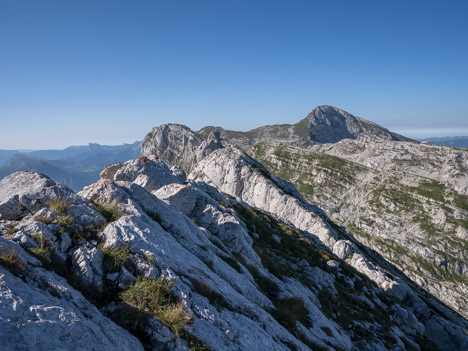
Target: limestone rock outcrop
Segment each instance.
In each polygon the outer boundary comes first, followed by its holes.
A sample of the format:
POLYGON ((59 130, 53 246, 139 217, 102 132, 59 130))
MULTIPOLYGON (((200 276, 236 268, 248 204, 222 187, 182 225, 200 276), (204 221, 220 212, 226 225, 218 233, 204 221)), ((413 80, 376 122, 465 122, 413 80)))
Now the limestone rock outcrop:
MULTIPOLYGON (((143 146, 144 154, 139 159, 105 167, 99 181, 86 187, 78 194, 39 173, 18 172, 0 181, 0 337, 6 350, 31 349, 174 350, 204 349, 221 350, 394 350, 417 349, 461 350, 468 348, 468 322, 408 279, 384 258, 368 248, 330 218, 324 210, 303 197, 292 183, 279 177, 239 148, 221 140, 223 134, 212 130, 205 138, 180 125, 166 125, 153 129, 143 146)), ((464 237, 464 231, 458 230, 458 237, 464 237)))

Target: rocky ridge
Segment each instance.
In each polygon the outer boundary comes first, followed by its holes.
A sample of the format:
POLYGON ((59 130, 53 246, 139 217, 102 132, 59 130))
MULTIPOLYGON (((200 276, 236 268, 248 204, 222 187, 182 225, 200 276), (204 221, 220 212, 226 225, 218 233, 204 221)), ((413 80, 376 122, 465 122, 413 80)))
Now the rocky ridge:
MULTIPOLYGON (((108 167, 101 172, 104 177, 78 194, 38 173, 18 172, 0 181, 1 247, 1 318, 3 347, 7 350, 28 347, 74 348, 76 340, 93 329, 93 334, 85 342, 103 350, 123 349, 177 350, 206 349, 319 350, 395 349, 436 347, 432 340, 443 349, 466 346, 468 341, 462 331, 466 323, 442 308, 437 312, 409 290, 402 301, 393 297, 398 289, 382 289, 322 245, 316 237, 335 232, 321 212, 295 196, 296 192, 292 185, 270 174, 239 149, 227 146, 208 154, 197 166, 186 182, 180 181, 164 162, 151 156, 108 167), (255 182, 280 203, 285 200, 310 213, 309 229, 317 233, 297 229, 276 216, 258 210, 220 191, 210 183, 201 182, 204 167, 212 161, 238 157, 240 174, 255 182), (164 287, 167 297, 154 306, 151 294, 143 303, 132 296, 143 296, 154 287, 152 283, 164 287), (17 313, 24 310, 36 311, 34 315, 17 313), (438 342, 445 337, 451 340, 445 345, 438 342), (7 338, 5 330, 18 338, 7 338), (272 254, 278 261, 267 260, 272 254)), ((377 270, 356 249, 355 255, 370 271, 377 270)), ((236 193, 249 201, 248 191, 236 193)))
MULTIPOLYGON (((292 126, 270 126, 260 127, 254 131, 268 131, 272 133, 220 131, 223 138, 239 146, 277 175, 292 182, 309 201, 316 204, 338 223, 345 226, 349 233, 393 263, 416 283, 466 317, 468 313, 467 306, 468 283, 467 279, 468 183, 468 154, 465 149, 438 146, 415 142, 410 139, 396 135, 373 123, 353 116, 342 110, 327 106, 319 106, 295 126, 295 131, 302 130, 302 142, 298 132, 290 133, 292 126), (321 132, 314 137, 311 133, 312 124, 321 132), (305 142, 310 139, 316 142, 305 142)), ((200 130, 198 134, 204 135, 211 127, 200 130)))
POLYGON ((354 116, 347 112, 332 106, 322 105, 315 108, 303 119, 295 124, 267 125, 245 132, 226 130, 220 127, 205 127, 196 133, 199 136, 206 137, 213 131, 219 132, 222 139, 230 143, 244 148, 250 146, 259 141, 263 141, 279 143, 285 143, 293 145, 308 145, 316 143, 334 143, 346 139, 354 139, 366 137, 381 141, 384 140, 416 142, 411 139, 392 132, 375 123, 359 117, 354 116))
POLYGON ((383 259, 370 251, 333 222, 320 208, 307 202, 291 183, 276 176, 241 150, 220 140, 220 133, 213 132, 205 139, 182 126, 166 125, 152 130, 143 147, 146 157, 105 167, 100 180, 77 193, 39 173, 19 172, 0 180, 0 333, 6 350, 46 347, 60 349, 74 348, 76 339, 94 330, 87 343, 98 349, 189 350, 390 350, 463 349, 468 347, 467 321, 406 280, 383 259), (35 315, 16 313, 40 308, 35 315), (191 172, 188 177, 180 166, 191 172), (57 332, 50 332, 50 322, 57 332))

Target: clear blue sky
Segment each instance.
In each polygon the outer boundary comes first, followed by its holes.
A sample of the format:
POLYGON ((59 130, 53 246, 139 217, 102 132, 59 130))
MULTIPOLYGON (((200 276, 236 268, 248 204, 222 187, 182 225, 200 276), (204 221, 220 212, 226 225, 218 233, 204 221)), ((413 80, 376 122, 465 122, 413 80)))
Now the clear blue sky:
POLYGON ((0 0, 0 148, 56 148, 91 142, 117 144, 141 139, 154 126, 167 122, 183 123, 194 129, 207 125, 220 125, 227 128, 241 130, 274 123, 295 123, 319 104, 333 105, 412 137, 468 134, 468 1, 339 1, 213 0, 119 1, 55 0, 0 0))

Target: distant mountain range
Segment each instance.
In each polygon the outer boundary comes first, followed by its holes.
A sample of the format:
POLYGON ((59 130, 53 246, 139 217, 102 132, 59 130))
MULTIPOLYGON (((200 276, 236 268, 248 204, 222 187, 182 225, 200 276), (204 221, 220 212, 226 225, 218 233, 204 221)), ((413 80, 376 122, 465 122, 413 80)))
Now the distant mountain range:
POLYGON ((425 142, 436 145, 443 146, 457 147, 468 148, 468 136, 454 136, 450 137, 446 137, 419 139, 420 141, 425 142))
MULTIPOLYGON (((219 132, 222 139, 242 147, 248 147, 259 141, 304 145, 318 143, 335 143, 344 139, 366 138, 395 141, 417 141, 392 132, 370 121, 354 116, 343 110, 331 106, 323 105, 317 107, 304 118, 295 124, 267 125, 248 131, 234 131, 212 126, 204 127, 195 134, 189 136, 196 147, 213 131, 219 132)), ((140 157, 142 142, 138 141, 132 144, 126 144, 111 146, 92 143, 81 146, 71 146, 61 150, 0 150, 0 179, 14 172, 24 170, 41 172, 77 191, 99 179, 99 172, 106 164, 121 162, 140 157)), ((437 145, 468 148, 468 136, 455 137, 433 138, 420 139, 419 141, 437 145)), ((171 150, 161 150, 162 155, 166 155, 171 150)))
POLYGON ((101 145, 91 143, 85 146, 73 146, 60 150, 41 150, 26 152, 22 152, 18 150, 0 150, 0 179, 12 173, 23 170, 32 171, 43 173, 77 191, 99 179, 99 173, 105 165, 112 163, 122 163, 130 159, 134 159, 139 157, 141 152, 141 142, 138 141, 132 144, 126 144, 114 146, 101 145))

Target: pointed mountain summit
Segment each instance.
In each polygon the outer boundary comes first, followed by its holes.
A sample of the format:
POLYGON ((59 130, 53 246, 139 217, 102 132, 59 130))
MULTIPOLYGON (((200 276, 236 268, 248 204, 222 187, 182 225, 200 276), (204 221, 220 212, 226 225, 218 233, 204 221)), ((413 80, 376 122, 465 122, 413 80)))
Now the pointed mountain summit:
POLYGON ((413 140, 392 132, 375 123, 359 117, 354 116, 347 112, 332 106, 323 105, 317 107, 303 120, 296 124, 296 129, 301 130, 297 126, 303 126, 307 128, 310 140, 322 143, 334 143, 346 138, 353 139, 364 136, 385 140, 402 141, 413 141, 413 140))
POLYGON ((197 132, 206 138, 211 131, 215 130, 219 132, 222 139, 243 147, 251 145, 258 141, 276 142, 301 145, 309 142, 334 143, 344 139, 356 139, 362 137, 378 140, 401 141, 406 141, 415 142, 413 140, 392 132, 375 123, 359 117, 354 116, 347 112, 332 106, 322 105, 315 108, 303 119, 295 124, 267 125, 245 132, 226 130, 220 127, 207 126, 197 132))

